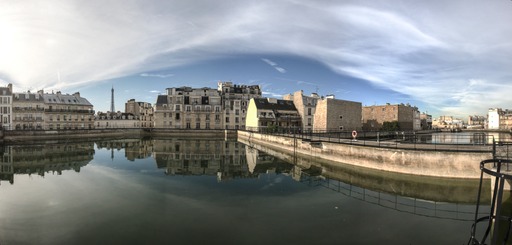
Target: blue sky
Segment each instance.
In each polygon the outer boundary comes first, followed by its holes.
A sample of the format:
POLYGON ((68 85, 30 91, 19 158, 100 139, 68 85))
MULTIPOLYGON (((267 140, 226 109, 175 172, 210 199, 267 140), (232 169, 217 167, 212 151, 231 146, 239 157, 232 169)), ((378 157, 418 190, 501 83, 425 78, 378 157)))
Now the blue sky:
POLYGON ((260 1, 148 1, 138 0, 116 1, 74 1, 70 0, 26 1, 0 0, 0 84, 13 83, 16 92, 43 89, 48 92, 60 90, 65 93, 79 92, 93 103, 97 111, 108 111, 110 106, 110 88, 115 86, 116 110, 123 110, 125 101, 132 99, 154 103, 157 95, 169 87, 189 86, 196 87, 216 87, 218 81, 230 81, 240 84, 261 84, 265 96, 276 97, 302 89, 307 94, 318 91, 321 95, 334 94, 336 98, 357 101, 365 105, 392 103, 409 103, 435 116, 454 115, 465 119, 470 114, 485 115, 490 107, 512 108, 512 24, 512 2, 504 0, 488 1, 467 0, 441 1, 322 1, 304 0, 260 1))

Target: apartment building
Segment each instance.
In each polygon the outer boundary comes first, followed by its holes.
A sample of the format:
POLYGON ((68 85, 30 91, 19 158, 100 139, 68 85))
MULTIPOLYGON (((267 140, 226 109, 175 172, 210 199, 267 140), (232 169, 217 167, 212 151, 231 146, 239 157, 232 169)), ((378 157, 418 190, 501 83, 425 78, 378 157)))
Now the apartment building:
POLYGON ((396 104, 392 105, 388 103, 387 105, 364 106, 362 110, 363 130, 372 131, 377 131, 381 129, 384 122, 398 122, 400 129, 406 131, 419 130, 421 125, 420 116, 419 112, 417 107, 410 106, 408 103, 407 105, 401 104, 396 104))
POLYGON ((222 102, 220 94, 216 89, 204 88, 178 87, 180 88, 170 88, 166 89, 167 95, 158 95, 155 107, 154 116, 155 128, 190 129, 220 129, 224 128, 224 121, 222 118, 224 114, 222 110, 222 102))
POLYGON ((44 122, 45 106, 45 102, 43 96, 39 93, 32 93, 30 91, 23 93, 14 93, 12 99, 12 129, 19 130, 39 130, 46 129, 46 126, 44 122))
POLYGON ((296 108, 302 119, 303 131, 309 131, 313 130, 314 120, 315 116, 315 112, 318 100, 321 99, 319 95, 313 92, 310 96, 304 95, 302 90, 283 96, 283 99, 286 100, 293 101, 296 108))
POLYGON ((472 115, 468 116, 468 123, 467 127, 469 128, 478 129, 484 129, 486 125, 487 121, 487 118, 484 116, 475 115, 472 115))
POLYGON ((238 85, 231 82, 218 82, 218 90, 222 100, 222 105, 224 124, 225 129, 245 129, 245 125, 247 109, 250 99, 255 98, 261 98, 261 90, 259 85, 238 85))
POLYGON ((54 130, 55 129, 90 129, 94 128, 94 114, 93 105, 85 98, 81 97, 79 92, 72 94, 63 94, 60 92, 50 94, 45 92, 44 94, 42 90, 37 93, 38 97, 42 97, 44 101, 44 119, 45 125, 44 129, 54 130))
POLYGON ((253 131, 292 129, 294 130, 302 128, 302 119, 293 102, 288 100, 281 100, 273 98, 254 98, 250 100, 247 114, 246 129, 253 131))
POLYGON ((95 129, 120 128, 140 128, 141 123, 139 117, 134 115, 130 113, 114 112, 116 113, 108 112, 104 113, 100 112, 96 115, 95 120, 95 129))
POLYGON ((8 86, 4 87, 0 87, 0 125, 1 129, 5 130, 9 130, 11 129, 12 121, 12 84, 8 84, 8 86))
POLYGON ((433 124, 432 115, 430 115, 426 113, 421 113, 420 116, 420 126, 422 130, 430 130, 434 127, 432 126, 433 124))
POLYGON ((490 108, 488 112, 488 129, 512 130, 512 110, 507 109, 503 110, 502 108, 490 108))
POLYGON ((137 116, 140 121, 140 127, 143 128, 153 128, 154 126, 154 109, 151 103, 145 102, 138 102, 134 100, 136 99, 129 99, 125 104, 125 113, 134 115, 136 118, 137 116))

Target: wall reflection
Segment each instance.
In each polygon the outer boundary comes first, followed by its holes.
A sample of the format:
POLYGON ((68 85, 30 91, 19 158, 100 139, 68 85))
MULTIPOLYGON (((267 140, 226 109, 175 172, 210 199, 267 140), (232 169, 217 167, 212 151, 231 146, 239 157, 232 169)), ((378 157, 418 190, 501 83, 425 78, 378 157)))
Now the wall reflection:
POLYGON ((93 159, 95 151, 93 142, 68 143, 46 142, 43 144, 19 145, 7 145, 2 147, 2 156, 0 159, 0 181, 7 181, 12 184, 14 183, 14 174, 27 174, 29 175, 36 174, 44 177, 46 173, 51 173, 61 175, 64 170, 73 170, 80 173, 80 169, 89 163, 93 159))
POLYGON ((216 175, 218 181, 222 181, 240 178, 256 178, 260 173, 290 171, 293 166, 279 161, 271 156, 262 157, 257 155, 257 153, 247 151, 247 146, 238 142, 218 140, 191 140, 169 139, 167 140, 155 140, 153 153, 158 169, 164 169, 167 175, 216 175))
MULTIPOLYGON (((256 145, 247 146, 241 142, 212 139, 160 139, 145 138, 141 139, 112 140, 95 142, 97 149, 103 151, 110 151, 110 157, 114 159, 114 152, 124 152, 125 160, 134 161, 141 159, 154 159, 155 168, 170 176, 181 175, 185 176, 200 175, 216 176, 218 181, 248 178, 256 178, 261 174, 273 173, 280 174, 287 174, 297 181, 304 182, 306 177, 310 179, 314 176, 323 180, 334 181, 372 191, 438 202, 460 203, 471 204, 475 203, 478 184, 478 180, 455 180, 404 175, 361 168, 349 165, 332 164, 328 162, 324 162, 312 156, 298 156, 292 153, 280 152, 270 148, 256 145)), ((14 183, 14 174, 36 174, 42 176, 49 172, 60 174, 66 170, 73 170, 78 172, 94 158, 95 151, 93 142, 65 143, 48 142, 44 144, 22 145, 10 145, 4 146, 0 163, 0 182, 14 183)), ((490 189, 482 196, 490 196, 490 189)))

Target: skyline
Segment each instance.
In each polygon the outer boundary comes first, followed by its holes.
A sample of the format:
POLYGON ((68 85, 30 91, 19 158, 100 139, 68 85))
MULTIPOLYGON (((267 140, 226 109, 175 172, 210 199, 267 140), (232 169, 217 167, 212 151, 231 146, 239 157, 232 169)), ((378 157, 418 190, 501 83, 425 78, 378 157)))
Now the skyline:
POLYGON ((490 107, 511 108, 512 75, 506 72, 512 67, 512 1, 483 2, 479 1, 388 1, 382 2, 338 1, 325 1, 320 5, 314 1, 239 1, 233 2, 187 1, 142 1, 136 0, 106 3, 102 1, 0 1, 0 84, 13 83, 15 92, 44 90, 48 92, 60 90, 65 93, 79 92, 92 103, 97 111, 108 111, 110 106, 110 89, 114 85, 117 111, 129 98, 154 104, 158 94, 164 94, 165 88, 186 86, 197 87, 216 87, 218 81, 230 81, 236 84, 261 84, 263 96, 277 97, 303 89, 306 95, 316 91, 321 95, 334 94, 336 98, 360 102, 364 105, 408 103, 434 116, 449 115, 465 118, 469 115, 484 115, 490 107))

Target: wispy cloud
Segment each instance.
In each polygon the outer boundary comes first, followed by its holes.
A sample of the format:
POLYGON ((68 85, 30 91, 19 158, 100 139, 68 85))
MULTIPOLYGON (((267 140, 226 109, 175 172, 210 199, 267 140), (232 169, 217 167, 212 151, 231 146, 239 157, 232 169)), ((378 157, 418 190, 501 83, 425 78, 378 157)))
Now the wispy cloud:
POLYGON ((283 94, 275 93, 276 92, 263 91, 262 94, 264 97, 268 97, 279 98, 279 99, 283 97, 283 94))
POLYGON ((152 90, 148 92, 152 93, 161 93, 161 91, 155 90, 152 90))
POLYGON ((286 69, 283 68, 277 65, 278 64, 268 59, 264 58, 261 59, 261 60, 268 64, 278 71, 278 72, 282 73, 286 73, 286 69))
POLYGON ((143 73, 139 75, 142 77, 150 77, 165 78, 174 76, 174 74, 153 74, 147 73, 143 73))

